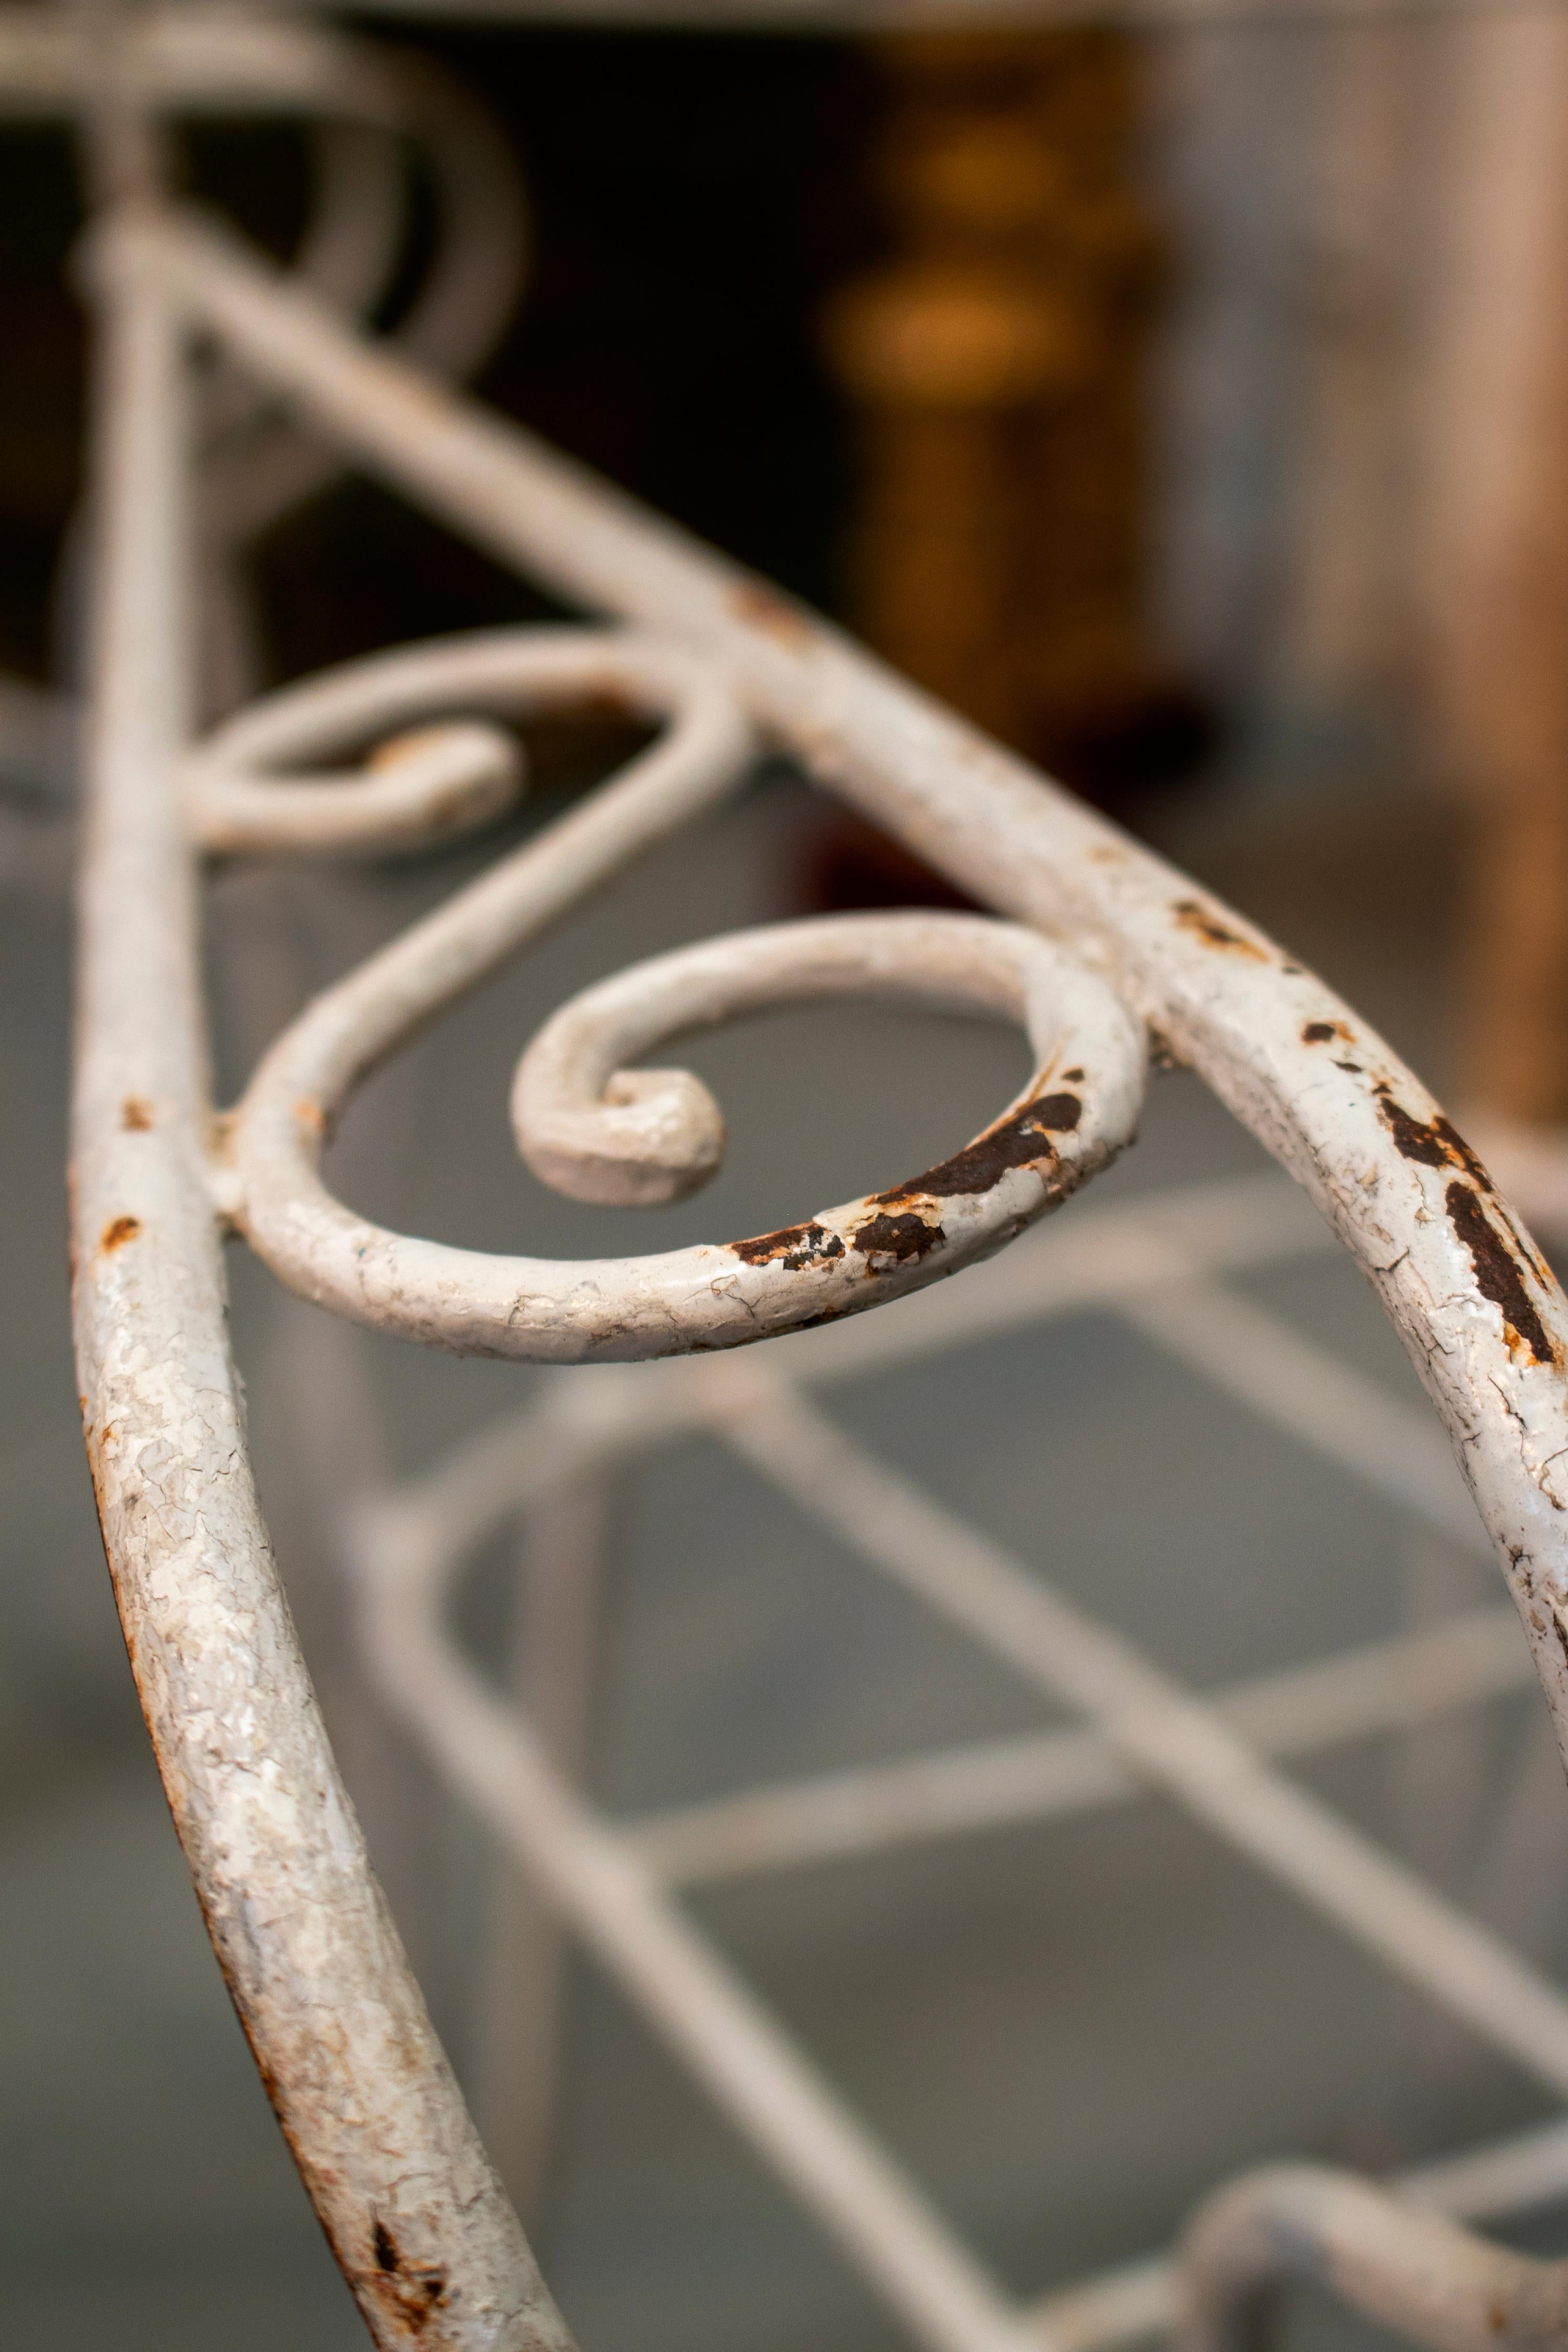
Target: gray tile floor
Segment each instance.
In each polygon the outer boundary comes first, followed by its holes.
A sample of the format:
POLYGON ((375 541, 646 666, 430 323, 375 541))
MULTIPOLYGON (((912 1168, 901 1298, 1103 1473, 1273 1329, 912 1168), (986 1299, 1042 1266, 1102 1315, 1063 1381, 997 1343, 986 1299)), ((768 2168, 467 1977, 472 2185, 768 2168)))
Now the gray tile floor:
MULTIPOLYGON (((694 1908, 814 2053, 1020 2294, 1151 2247, 1213 2179, 1279 2149, 1377 2163, 1533 2118, 1545 2103, 1508 2071, 1435 2039, 1432 2022, 1332 1933, 1152 1800, 1090 1821, 1013 1831, 709 1893, 694 1908)), ((103 1575, 74 1420, 60 1199, 67 1006, 64 910, 12 898, 1 933, 7 1347, 0 1354, 5 1581, 0 1655, 0 2340, 53 2352, 351 2347, 358 2327, 283 2154, 212 1964, 142 1741, 103 1575)), ((1397 1623, 1410 1539, 1389 1511, 1101 1318, 1079 1317, 852 1384, 835 1402, 848 1426, 1197 1683, 1313 1656, 1397 1623)), ((709 829, 700 856, 668 852, 584 914, 380 1079, 342 1146, 344 1190, 388 1220, 478 1244, 587 1253, 767 1227, 938 1157, 1001 1106, 1023 1068, 1015 1040, 969 1024, 847 1011, 832 1028, 784 1016, 691 1049, 731 1118, 731 1156, 710 1193, 653 1223, 556 1202, 518 1168, 503 1113, 510 1066, 540 1016, 580 983, 664 943, 787 912, 812 802, 780 780, 709 829)), ((660 1456, 626 1494, 605 1638, 595 1781, 607 1803, 634 1810, 793 1771, 1041 1724, 1041 1703, 887 1590, 706 1446, 660 1456)), ((891 2347, 896 2334, 603 1982, 584 1966, 572 1979, 567 2111, 538 2237, 584 2352, 891 2347)), ((1333 978, 1439 1079, 1451 854, 1439 824, 1394 799, 1374 807, 1218 808, 1188 820, 1175 846, 1333 978)), ((456 2061, 471 2084, 484 2061, 474 2021, 491 1863, 476 1831, 373 1738, 336 1645, 333 1591, 290 1458, 275 1351, 284 1306, 258 1268, 236 1262, 236 1337, 251 1382, 259 1471, 302 1623, 377 1840, 395 1818, 404 1850, 379 1854, 456 2061)), ((283 914, 318 979, 465 869, 461 859, 329 899, 310 881, 224 883, 216 932, 257 944, 283 914)), ((368 1342, 395 1461, 410 1467, 522 1391, 530 1374, 368 1342)), ((1100 1184, 1100 1197, 1259 1167, 1262 1156, 1190 1079, 1160 1081, 1138 1149, 1100 1184)), ((1357 1276, 1333 1262, 1257 1276, 1253 1291, 1405 1394, 1415 1385, 1357 1276)), ((1380 1834, 1400 1834, 1398 1759, 1372 1742, 1309 1769, 1310 1782, 1380 1834)), ((1531 1706, 1492 1709, 1480 1736, 1479 1847, 1531 1706)), ((229 1019, 229 1059, 255 1042, 229 1019)))

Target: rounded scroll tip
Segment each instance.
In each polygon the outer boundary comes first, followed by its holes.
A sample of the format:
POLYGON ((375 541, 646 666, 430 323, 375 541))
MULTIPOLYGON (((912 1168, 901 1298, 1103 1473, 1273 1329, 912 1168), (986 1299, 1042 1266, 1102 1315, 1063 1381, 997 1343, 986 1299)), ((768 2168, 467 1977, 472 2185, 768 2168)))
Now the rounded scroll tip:
POLYGON ((512 1118, 520 1152, 532 1172, 555 1192, 585 1203, 611 1206, 660 1206, 686 1198, 705 1185, 721 1164, 725 1140, 723 1118, 710 1090, 690 1073, 678 1070, 619 1070, 610 1076, 601 1101, 565 1100, 527 1069, 526 1058, 513 1094, 512 1118))

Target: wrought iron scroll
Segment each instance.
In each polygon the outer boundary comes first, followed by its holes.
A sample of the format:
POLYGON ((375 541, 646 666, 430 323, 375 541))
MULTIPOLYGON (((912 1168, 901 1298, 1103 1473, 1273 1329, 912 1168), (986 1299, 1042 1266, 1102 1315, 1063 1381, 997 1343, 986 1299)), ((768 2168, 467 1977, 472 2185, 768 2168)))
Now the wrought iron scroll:
MULTIPOLYGON (((564 1360, 702 1353, 875 1305, 999 1249, 1113 1154, 1136 1121, 1147 1037, 1202 1076, 1299 1182, 1376 1288, 1436 1407, 1519 1611, 1562 1738, 1568 1745, 1568 1310, 1544 1263, 1440 1108, 1348 1007, 1247 923, 802 610, 344 322, 331 303, 158 192, 143 121, 104 94, 53 28, 43 39, 50 104, 85 79, 109 193, 86 259, 97 325, 96 574, 74 1152, 75 1304, 84 1418, 109 1558, 143 1706, 216 1951, 299 2167, 374 2339, 384 2345, 563 2348, 570 2341, 462 2105, 379 1895, 323 1733, 257 1505, 226 1331, 221 1240, 239 1232, 286 1282, 343 1315, 454 1349, 564 1360), (1024 1024, 1037 1076, 985 1132, 919 1176, 766 1234, 648 1259, 563 1265, 453 1251, 368 1226, 325 1192, 316 1165, 330 1124, 363 1069, 603 879, 739 782, 754 740, 779 744, 1008 919, 915 916, 790 926, 698 945, 595 988, 547 1024, 521 1062, 513 1108, 522 1151, 543 1176, 588 1199, 668 1198, 710 1173, 722 1140, 718 1108, 690 1076, 638 1065, 669 1034, 795 995, 907 992, 1024 1024), (228 413, 276 453, 278 498, 314 475, 316 435, 566 600, 621 625, 416 647, 289 689, 197 739, 196 353, 216 345, 254 392, 228 413), (484 819, 518 782, 506 718, 612 683, 664 731, 595 796, 306 1009, 226 1115, 211 1105, 198 968, 202 855, 401 847, 484 819)), ((513 1717, 453 1662, 437 1617, 442 1580, 489 1504, 477 1465, 360 1526, 368 1644, 410 1720, 927 2345, 957 2352, 1021 2352, 1049 2323, 1010 2303, 756 2012, 631 1852, 577 1807, 513 1717)), ((626 1428, 706 1418, 864 1552, 1079 1708, 1112 1764, 1167 1787, 1558 2090, 1568 2091, 1568 2006, 1554 1990, 1286 1782, 1248 1740, 848 1446, 780 1376, 673 1364, 626 1409, 626 1428)), ((182 30, 132 92, 161 105, 181 79, 231 89, 257 55, 310 109, 335 107, 348 50, 292 29, 182 30)), ((605 1449, 563 1402, 543 1412, 488 1491, 508 1508, 605 1449)), ((0 66, 14 73, 32 32, 3 26, 0 66)))

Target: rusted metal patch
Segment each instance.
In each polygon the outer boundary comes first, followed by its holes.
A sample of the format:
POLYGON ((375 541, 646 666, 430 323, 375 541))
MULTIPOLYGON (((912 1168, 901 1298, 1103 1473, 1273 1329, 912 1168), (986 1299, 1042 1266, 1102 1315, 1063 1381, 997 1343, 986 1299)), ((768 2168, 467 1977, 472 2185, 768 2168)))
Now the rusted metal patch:
POLYGON ((1348 1024, 1341 1021, 1314 1020, 1304 1024, 1301 1034, 1302 1042, 1309 1045, 1332 1042, 1338 1040, 1346 1044, 1355 1044, 1354 1034, 1348 1024))
MULTIPOLYGON (((917 1260, 947 1237, 941 1223, 931 1223, 912 1211, 895 1216, 885 1213, 863 1222, 854 1232, 855 1247, 870 1260, 880 1256, 900 1265, 917 1260)), ((874 1274, 881 1270, 873 1264, 868 1270, 874 1274)))
POLYGON ((1536 1364, 1556 1364, 1559 1359, 1542 1318, 1528 1291, 1519 1265, 1518 1245, 1510 1234, 1500 1233, 1470 1187, 1456 1180, 1448 1184, 1444 1199, 1451 1223, 1470 1255, 1478 1289, 1502 1311, 1510 1354, 1524 1347, 1536 1364))
POLYGON ((1185 898, 1176 903, 1173 910, 1178 925, 1214 948, 1238 953, 1261 962, 1268 961, 1267 954, 1258 944, 1222 921, 1197 898, 1185 898))
POLYGON ((1451 1122, 1439 1111, 1428 1121, 1419 1121, 1395 1099, 1386 1081, 1379 1081, 1373 1089, 1381 1115, 1401 1155, 1410 1161, 1435 1168, 1453 1167, 1462 1171, 1488 1194, 1495 1191, 1489 1173, 1451 1122))
MULTIPOLYGON (((1053 1136, 1076 1134, 1083 1116, 1083 1099, 1063 1085, 1029 1101, 949 1158, 903 1183, 868 1197, 866 1205, 874 1212, 853 1228, 849 1245, 868 1261, 868 1270, 873 1276, 919 1261, 949 1235, 933 1212, 940 1199, 986 1195, 1015 1169, 1054 1165, 1058 1158, 1053 1136)), ((752 1265, 779 1265, 793 1273, 826 1265, 846 1255, 846 1240, 832 1228, 814 1220, 728 1244, 732 1253, 752 1265)), ((1085 1070, 1077 1065, 1068 1076, 1082 1083, 1085 1070)))
POLYGON ((126 1097, 121 1108, 121 1125, 123 1130, 130 1132, 143 1132, 151 1130, 153 1124, 153 1108, 145 1097, 136 1095, 126 1097))
MULTIPOLYGON (((793 1273, 826 1265, 846 1256, 846 1242, 841 1235, 815 1220, 727 1245, 747 1264, 756 1266, 775 1264, 793 1273)), ((885 1213, 866 1219, 854 1230, 851 1247, 869 1261, 880 1259, 898 1265, 916 1261, 946 1237, 943 1227, 911 1210, 894 1216, 885 1213)), ((874 1203, 889 1203, 908 1198, 912 1188, 901 1188, 898 1192, 871 1197, 874 1203)), ((867 1270, 873 1275, 889 1269, 871 1263, 867 1270)), ((979 1186, 949 1188, 982 1190, 979 1186)))
POLYGON ((753 1266, 776 1262, 791 1271, 843 1257, 845 1246, 841 1236, 814 1220, 728 1244, 733 1253, 753 1266))
POLYGON ((141 1220, 133 1215, 122 1214, 111 1220, 106 1224, 100 1236, 100 1253, 106 1255, 111 1254, 137 1236, 142 1229, 141 1220))
POLYGON ((406 2263, 384 2222, 378 2219, 374 2227, 372 2248, 377 2273, 372 2283, 378 2294, 391 2301, 416 2336, 422 2333, 434 2315, 448 2301, 449 2286, 447 2271, 439 2264, 406 2263))
POLYGON ((902 1184, 869 1197, 877 1206, 887 1206, 913 1196, 947 1197, 986 1193, 1012 1169, 1057 1158, 1051 1134, 1075 1131, 1081 1117, 1082 1106, 1079 1097, 1063 1090, 1036 1100, 986 1131, 952 1156, 902 1184))

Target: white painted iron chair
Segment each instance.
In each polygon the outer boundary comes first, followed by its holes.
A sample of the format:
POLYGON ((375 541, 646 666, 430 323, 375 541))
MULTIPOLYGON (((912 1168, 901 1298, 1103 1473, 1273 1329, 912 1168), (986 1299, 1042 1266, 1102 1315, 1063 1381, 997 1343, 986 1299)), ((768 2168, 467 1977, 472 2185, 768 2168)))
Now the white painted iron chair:
POLYGON ((1568 1996, 1283 1772, 1281 1759, 1516 1682, 1526 1655, 1504 1608, 1200 1704, 1136 1650, 848 1438, 817 1392, 855 1369, 1091 1302, 1110 1307, 1408 1509, 1468 1538, 1442 1497, 1433 1429, 1220 1286, 1222 1276, 1334 1237, 1369 1277, 1415 1362, 1466 1477, 1557 1725, 1568 1731, 1568 1309, 1541 1255, 1438 1106, 1351 1010, 1250 925, 816 620, 443 383, 476 359, 510 297, 516 212, 501 155, 377 51, 300 22, 17 14, 0 21, 4 105, 78 115, 100 201, 83 263, 96 321, 94 624, 86 739, 73 1223, 81 1402, 108 1556, 144 1712, 216 1950, 295 2160, 374 2340, 385 2347, 564 2347, 571 2340, 468 2115, 391 1924, 328 1746, 255 1496, 226 1322, 223 1242, 241 1236, 287 1285, 345 1318, 453 1349, 617 1370, 552 1376, 527 1408, 415 1480, 359 1500, 351 1532, 363 1658, 409 1733, 922 2346, 947 2352, 1111 2345, 1181 2319, 1194 2347, 1239 2339, 1281 2280, 1307 2273, 1434 2346, 1561 2341, 1563 2278, 1459 2229, 1568 2186, 1568 2125, 1473 2151, 1383 2191, 1304 2168, 1244 2180, 1200 2214, 1184 2252, 1023 2307, 1004 2292, 680 1911, 682 1883, 1161 1790, 1552 2092, 1568 2092, 1568 1996), (664 1201, 701 1183, 722 1149, 720 1112, 695 1078, 640 1060, 679 1033, 802 996, 901 994, 1022 1024, 1037 1070, 984 1133, 922 1172, 768 1233, 637 1259, 563 1264, 460 1251, 377 1228, 325 1189, 322 1142, 365 1071, 592 889, 742 784, 757 745, 776 744, 997 912, 807 921, 700 943, 594 987, 548 1023, 520 1062, 512 1109, 521 1150, 546 1180, 586 1200, 664 1201), (442 1600, 468 1550, 508 1517, 537 1514, 592 1552, 594 1484, 617 1463, 703 1428, 852 1549, 1082 1719, 1082 1728, 615 1825, 587 1805, 531 1723, 479 1676, 444 1626, 442 1600), (198 949, 203 856, 408 848, 484 821, 517 784, 508 719, 609 688, 660 730, 615 779, 310 1003, 222 1113, 210 1101, 198 949), (258 524, 321 478, 323 443, 602 622, 580 630, 510 631, 381 656, 257 701, 198 738, 198 617, 258 524), (291 278, 161 191, 159 119, 215 102, 301 113, 328 124, 322 219, 291 278), (1095 1213, 1019 1240, 1131 1139, 1151 1055, 1192 1066, 1293 1177, 1324 1223, 1275 1183, 1095 1213), (384 134, 411 127, 445 161, 455 235, 399 350, 355 330, 393 245, 384 134), (864 1309, 925 1290, 890 1331, 864 1309), (731 1350, 815 1326, 784 1354, 731 1350), (197 379, 197 351, 223 352, 224 377, 197 379))

